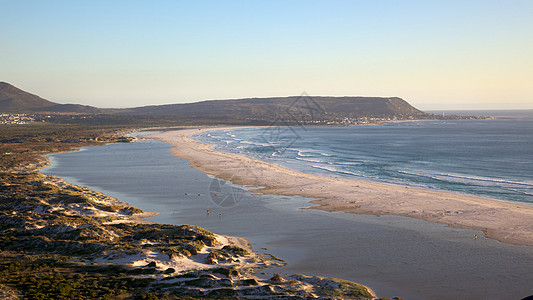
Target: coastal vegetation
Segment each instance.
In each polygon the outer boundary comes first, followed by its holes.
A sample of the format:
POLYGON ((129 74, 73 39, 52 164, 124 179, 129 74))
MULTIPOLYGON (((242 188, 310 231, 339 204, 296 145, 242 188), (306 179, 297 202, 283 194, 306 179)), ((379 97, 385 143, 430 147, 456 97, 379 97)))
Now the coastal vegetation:
POLYGON ((71 151, 82 147, 114 142, 129 142, 134 139, 122 135, 129 128, 109 125, 90 126, 31 123, 27 124, 3 125, 0 135, 1 146, 0 177, 0 298, 13 299, 146 299, 253 298, 261 297, 370 299, 374 297, 365 287, 352 283, 323 277, 296 275, 257 276, 256 271, 273 266, 281 266, 285 263, 253 251, 249 245, 237 238, 221 236, 194 225, 170 225, 150 223, 141 219, 151 214, 106 195, 83 187, 73 185, 60 178, 39 173, 40 169, 49 163, 44 154, 71 151))

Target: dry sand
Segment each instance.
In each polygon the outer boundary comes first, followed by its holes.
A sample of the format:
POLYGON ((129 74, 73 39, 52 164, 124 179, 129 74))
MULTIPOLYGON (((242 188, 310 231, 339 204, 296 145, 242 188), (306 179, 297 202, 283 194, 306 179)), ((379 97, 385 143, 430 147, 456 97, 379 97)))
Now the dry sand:
POLYGON ((162 271, 172 268, 179 272, 195 270, 204 270, 225 267, 232 267, 237 266, 241 268, 261 268, 270 265, 275 265, 275 263, 265 259, 261 254, 254 252, 250 244, 246 239, 242 238, 219 235, 215 235, 220 245, 211 247, 206 245, 198 254, 186 257, 180 256, 171 259, 168 255, 158 251, 147 249, 137 253, 131 254, 126 251, 117 252, 110 250, 108 255, 87 261, 100 264, 119 264, 131 267, 145 267, 151 262, 156 262, 156 268, 162 271), (205 261, 212 249, 221 249, 227 245, 236 245, 250 252, 246 257, 242 257, 237 261, 220 262, 215 264, 210 264, 205 261))
POLYGON ((188 136, 214 128, 186 129, 166 132, 150 135, 149 138, 156 139, 175 146, 172 150, 173 155, 189 160, 191 166, 203 172, 240 185, 263 187, 255 190, 267 194, 297 196, 319 199, 311 202, 318 205, 312 208, 328 211, 340 211, 357 214, 392 215, 411 217, 444 224, 454 227, 482 230, 487 237, 511 244, 533 246, 533 207, 517 204, 451 193, 411 188, 388 184, 348 179, 342 179, 315 175, 295 171, 270 163, 235 154, 213 150, 209 144, 201 143, 188 136))

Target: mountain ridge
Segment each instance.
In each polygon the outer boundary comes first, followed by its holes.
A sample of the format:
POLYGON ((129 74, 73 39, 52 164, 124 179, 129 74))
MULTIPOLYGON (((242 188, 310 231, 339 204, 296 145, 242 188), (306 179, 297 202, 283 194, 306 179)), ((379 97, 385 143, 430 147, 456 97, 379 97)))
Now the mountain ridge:
POLYGON ((137 114, 191 116, 224 116, 228 117, 236 115, 249 118, 273 117, 287 115, 304 114, 310 116, 330 116, 358 118, 365 117, 375 117, 413 115, 422 115, 427 114, 411 106, 407 101, 397 97, 375 97, 345 96, 341 97, 323 96, 302 96, 255 98, 216 100, 209 100, 191 103, 144 106, 126 109, 116 112, 120 114, 137 114))
POLYGON ((204 118, 223 119, 258 120, 265 121, 277 119, 297 121, 302 120, 321 120, 332 119, 339 120, 344 118, 357 119, 369 117, 406 119, 416 117, 428 117, 428 114, 417 109, 401 98, 397 97, 372 97, 350 96, 335 97, 331 96, 310 96, 306 95, 282 97, 249 98, 218 100, 208 100, 190 103, 183 103, 145 106, 129 108, 113 109, 105 109, 79 104, 61 104, 49 101, 38 96, 21 90, 6 82, 0 82, 0 113, 75 113, 121 115, 140 115, 167 116, 206 119, 204 118))
POLYGON ((98 108, 90 106, 77 104, 60 104, 42 98, 36 95, 22 90, 6 82, 0 82, 0 113, 37 113, 41 112, 43 113, 47 112, 56 113, 100 113, 103 111, 98 108))
POLYGON ((0 111, 12 112, 17 112, 23 110, 34 108, 44 107, 56 105, 56 103, 51 102, 36 95, 29 93, 17 88, 10 84, 5 82, 0 82, 0 111))

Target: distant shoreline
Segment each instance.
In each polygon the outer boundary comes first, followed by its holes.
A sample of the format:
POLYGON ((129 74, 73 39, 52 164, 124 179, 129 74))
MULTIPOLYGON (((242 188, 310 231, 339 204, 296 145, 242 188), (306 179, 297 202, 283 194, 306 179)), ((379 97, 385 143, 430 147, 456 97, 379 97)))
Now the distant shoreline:
POLYGON ((292 196, 296 195, 314 199, 311 203, 320 205, 312 208, 331 212, 338 211, 357 214, 386 215, 396 215, 416 218, 460 228, 474 229, 483 231, 487 237, 511 244, 533 246, 533 207, 507 202, 445 192, 426 190, 381 183, 347 179, 341 179, 298 172, 277 165, 236 154, 223 152, 211 149, 211 145, 199 142, 191 138, 190 135, 212 130, 222 130, 228 127, 185 129, 164 132, 143 137, 162 141, 173 146, 172 154, 188 160, 188 164, 203 172, 238 184, 263 187, 255 190, 261 193, 292 196))
POLYGON ((423 110, 424 112, 437 115, 442 115, 443 113, 448 116, 452 115, 477 116, 482 116, 498 118, 519 118, 517 119, 526 118, 533 118, 533 109, 496 109, 492 110, 488 109, 481 109, 479 110, 423 110))

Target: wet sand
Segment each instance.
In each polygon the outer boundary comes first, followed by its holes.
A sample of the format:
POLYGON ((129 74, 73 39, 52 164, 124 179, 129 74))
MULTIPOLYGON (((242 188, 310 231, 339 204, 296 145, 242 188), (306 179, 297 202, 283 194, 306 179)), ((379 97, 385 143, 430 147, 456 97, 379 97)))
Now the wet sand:
POLYGON ((533 207, 517 204, 451 193, 411 188, 381 183, 328 177, 298 172, 270 163, 261 161, 240 155, 213 150, 210 145, 196 141, 188 136, 214 128, 188 129, 166 132, 150 135, 150 138, 159 140, 174 146, 172 154, 188 160, 190 165, 207 174, 242 185, 265 187, 255 190, 265 194, 295 196, 319 199, 312 202, 319 205, 313 208, 331 212, 340 211, 356 214, 385 215, 397 215, 445 224, 452 227, 479 230, 483 231, 487 237, 503 242, 518 245, 533 245, 533 207))

